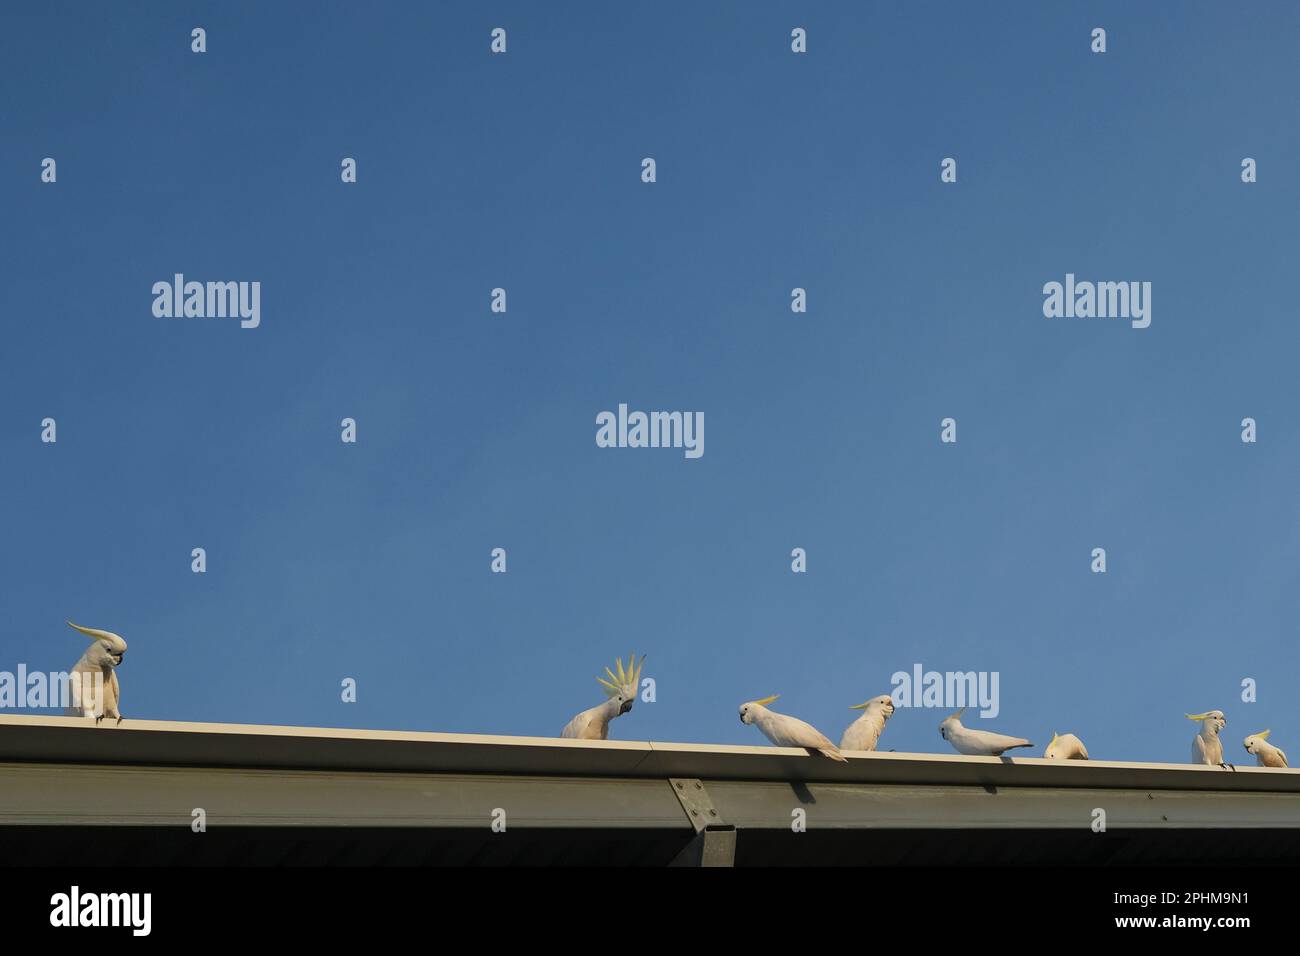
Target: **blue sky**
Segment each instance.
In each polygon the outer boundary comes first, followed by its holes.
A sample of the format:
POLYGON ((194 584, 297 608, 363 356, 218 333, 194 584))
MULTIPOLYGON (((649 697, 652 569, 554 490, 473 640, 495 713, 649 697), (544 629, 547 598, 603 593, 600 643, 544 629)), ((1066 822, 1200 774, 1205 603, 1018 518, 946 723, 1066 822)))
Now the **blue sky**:
MULTIPOLYGON (((1229 754, 1246 763, 1240 738, 1269 726, 1281 747, 1300 746, 1298 614, 1295 215, 1300 192, 1294 4, 997 4, 381 4, 9 5, 0 34, 0 238, 5 339, 0 347, 0 668, 67 669, 84 647, 63 619, 120 632, 132 646, 120 673, 127 717, 548 735, 601 697, 594 676, 617 655, 645 651, 659 697, 612 725, 616 738, 760 744, 735 717, 739 702, 769 694, 837 739, 855 703, 887 690, 897 669, 999 671, 1002 714, 981 725, 1045 743, 1053 730, 1079 733, 1095 758, 1186 760, 1193 729, 1182 713, 1222 707, 1229 754), (260 280, 262 326, 153 317, 151 285, 179 271, 194 280, 260 280), (618 406, 705 412, 706 454, 595 447, 595 415, 618 406), (1152 282, 1152 324, 1043 318, 1041 287, 1065 277, 1152 282), (809 54, 789 52, 792 27, 808 28, 809 54), (508 29, 509 53, 488 54, 494 26, 508 29), (790 313, 792 287, 808 288, 809 313, 790 313), (488 312, 494 286, 508 289, 509 313, 488 312), (358 159, 359 183, 339 182, 343 156, 358 159), (492 548, 508 549, 508 574, 489 573, 492 548), (939 183, 939 161, 958 159, 958 183, 939 183), (339 442, 341 418, 358 420, 358 444, 339 442), (1089 52, 1092 27, 1108 29, 1108 53, 1089 52), (958 419, 958 444, 938 442, 945 416, 958 419), (791 548, 807 548, 808 573, 790 573, 791 548), (1092 548, 1107 548, 1108 573, 1089 573, 1092 548), (1239 181, 1244 156, 1259 161, 1259 183, 1239 181), (189 29, 202 25, 209 52, 190 53, 189 29), (208 573, 190 573, 191 548, 207 549, 208 573), (1239 441, 1244 416, 1258 420, 1258 444, 1239 441), (38 181, 45 156, 58 160, 58 183, 38 181), (58 420, 58 444, 40 443, 44 417, 58 420), (658 183, 639 181, 644 156, 657 159, 658 183), (340 702, 342 678, 358 680, 358 702, 340 702), (1258 702, 1240 702, 1244 677, 1258 680, 1258 702)), ((881 747, 943 752, 938 711, 901 710, 881 747)))

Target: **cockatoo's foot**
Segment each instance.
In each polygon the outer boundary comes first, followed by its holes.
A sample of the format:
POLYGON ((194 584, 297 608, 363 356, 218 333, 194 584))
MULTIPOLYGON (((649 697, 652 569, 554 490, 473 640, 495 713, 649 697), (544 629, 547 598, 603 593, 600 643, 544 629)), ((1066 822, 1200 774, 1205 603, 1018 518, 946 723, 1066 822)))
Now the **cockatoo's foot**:
POLYGON ((1227 764, 1222 762, 1219 766, 1223 769, 1227 769, 1231 770, 1235 772, 1235 765, 1227 764))
POLYGON ((122 715, 119 715, 117 719, 116 724, 120 726, 124 718, 122 715))

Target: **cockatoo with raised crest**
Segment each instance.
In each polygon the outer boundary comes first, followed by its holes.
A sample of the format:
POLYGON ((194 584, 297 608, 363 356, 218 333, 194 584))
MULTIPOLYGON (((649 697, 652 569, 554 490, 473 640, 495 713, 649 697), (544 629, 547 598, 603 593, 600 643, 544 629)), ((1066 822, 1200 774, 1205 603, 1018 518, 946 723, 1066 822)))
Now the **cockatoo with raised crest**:
POLYGON ((965 755, 999 756, 1009 749, 1034 746, 1029 740, 991 732, 965 728, 959 720, 966 708, 962 708, 942 722, 939 729, 942 737, 950 743, 958 753, 965 755))
POLYGON ((73 716, 93 716, 97 723, 106 717, 113 718, 120 724, 123 718, 120 709, 121 691, 115 669, 121 664, 128 645, 119 635, 106 631, 82 627, 67 620, 69 626, 94 640, 69 673, 69 688, 72 702, 66 713, 73 716))
POLYGON ((1187 719, 1200 722, 1202 727, 1193 739, 1192 752, 1192 763, 1213 766, 1227 767, 1224 761, 1223 749, 1219 734, 1226 724, 1223 711, 1213 710, 1199 714, 1186 714, 1187 719))
POLYGON ((1257 757, 1257 764, 1262 767, 1281 768, 1289 767, 1285 753, 1277 747, 1268 743, 1267 739, 1271 733, 1270 729, 1247 737, 1243 742, 1246 750, 1257 757))
POLYGON ((766 707, 780 696, 773 695, 761 699, 744 703, 739 707, 739 716, 742 723, 755 725, 775 746, 790 747, 801 747, 836 761, 847 762, 832 742, 818 730, 802 720, 770 710, 766 707))
POLYGON ((616 659, 616 673, 606 667, 605 672, 609 679, 597 677, 604 690, 607 700, 603 703, 577 714, 561 731, 561 738, 592 740, 608 740, 608 728, 611 720, 631 710, 637 695, 644 655, 639 662, 631 655, 626 670, 620 658, 616 659))
POLYGON ((845 730, 840 743, 840 749, 848 751, 875 751, 880 737, 888 720, 894 714, 895 706, 891 695, 881 695, 849 708, 865 712, 845 730))

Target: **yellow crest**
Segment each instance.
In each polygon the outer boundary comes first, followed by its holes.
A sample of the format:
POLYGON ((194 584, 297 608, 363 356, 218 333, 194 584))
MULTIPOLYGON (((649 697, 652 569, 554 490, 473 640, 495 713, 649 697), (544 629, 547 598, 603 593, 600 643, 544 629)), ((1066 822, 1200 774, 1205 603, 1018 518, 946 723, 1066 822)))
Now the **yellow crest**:
POLYGON ((622 693, 629 697, 634 696, 639 685, 641 671, 645 656, 644 654, 638 663, 634 654, 629 656, 629 664, 625 670, 620 657, 616 659, 616 666, 617 674, 606 666, 605 671, 610 680, 598 676, 597 680, 602 686, 606 697, 612 697, 618 694, 622 693))

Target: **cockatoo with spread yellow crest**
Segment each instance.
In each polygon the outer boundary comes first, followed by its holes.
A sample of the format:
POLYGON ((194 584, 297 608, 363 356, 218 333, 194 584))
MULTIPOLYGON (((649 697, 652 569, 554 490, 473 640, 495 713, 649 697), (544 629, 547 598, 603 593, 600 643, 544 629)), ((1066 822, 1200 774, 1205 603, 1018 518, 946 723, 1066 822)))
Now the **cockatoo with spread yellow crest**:
POLYGON ((597 677, 604 690, 607 700, 603 703, 577 714, 562 730, 561 737, 573 739, 596 740, 608 739, 608 728, 611 720, 631 710, 637 695, 644 655, 639 662, 631 655, 626 670, 620 658, 616 659, 616 673, 606 667, 605 672, 609 679, 597 677))
POLYGON ((1289 767, 1285 753, 1277 747, 1267 742, 1272 730, 1267 730, 1246 737, 1243 743, 1246 750, 1257 757, 1257 764, 1262 767, 1281 768, 1289 767))
POLYGON ((824 734, 802 720, 770 710, 766 707, 780 696, 773 695, 761 699, 744 703, 739 707, 739 716, 742 723, 755 725, 775 746, 790 747, 801 747, 836 761, 847 762, 836 747, 824 734))
POLYGON ((121 664, 128 645, 119 635, 106 631, 82 627, 67 620, 69 626, 94 640, 69 673, 69 688, 72 702, 66 713, 73 716, 94 716, 97 723, 106 717, 113 718, 120 724, 123 718, 120 709, 121 691, 115 669, 121 664))
POLYGON ((887 721, 895 712, 895 706, 891 695, 881 695, 849 708, 865 712, 845 730, 840 743, 840 749, 850 751, 875 751, 880 737, 887 721))
POLYGON ((959 754, 970 755, 999 756, 1009 749, 1034 746, 1029 740, 986 731, 968 729, 963 726, 960 719, 966 708, 963 707, 942 722, 939 729, 942 737, 950 743, 959 754))
POLYGON ((1193 740, 1192 751, 1192 763, 1196 764, 1225 767, 1222 743, 1219 736, 1226 723, 1223 711, 1213 710, 1199 714, 1186 714, 1187 719, 1200 722, 1202 727, 1193 740))
POLYGON ((1072 759, 1089 760, 1089 755, 1081 740, 1074 734, 1061 735, 1054 733, 1051 741, 1044 752, 1044 758, 1051 759, 1072 759))

